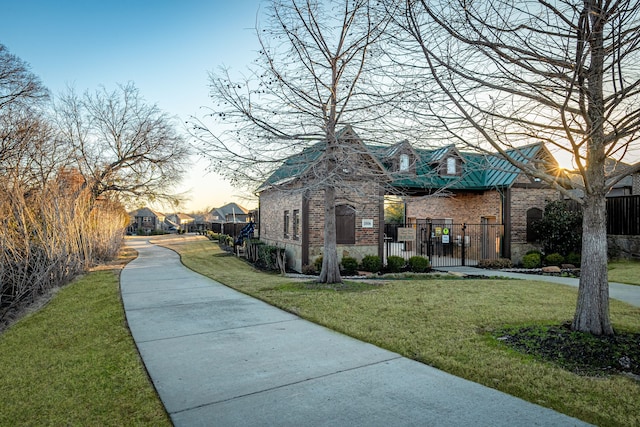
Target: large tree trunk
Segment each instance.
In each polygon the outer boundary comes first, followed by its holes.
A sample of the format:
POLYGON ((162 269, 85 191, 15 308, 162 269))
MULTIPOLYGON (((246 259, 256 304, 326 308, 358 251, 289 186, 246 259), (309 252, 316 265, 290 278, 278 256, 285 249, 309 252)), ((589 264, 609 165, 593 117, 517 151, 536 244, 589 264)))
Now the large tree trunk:
POLYGON ((596 196, 586 196, 583 211, 583 232, 581 270, 577 306, 572 326, 573 330, 599 335, 614 335, 609 315, 609 295, 607 257, 606 212, 606 200, 604 195, 596 196))
POLYGON ((606 188, 605 163, 606 159, 604 126, 605 120, 605 107, 603 90, 604 62, 605 53, 604 49, 603 28, 606 23, 600 3, 594 0, 586 0, 584 4, 583 17, 581 29, 590 47, 589 66, 582 72, 586 71, 587 128, 589 132, 587 143, 587 170, 585 175, 585 193, 583 207, 583 236, 580 285, 576 310, 572 326, 573 330, 599 335, 614 335, 609 316, 609 296, 607 254, 606 211, 606 188))
POLYGON ((335 203, 335 188, 328 184, 325 190, 325 204, 324 227, 324 244, 322 269, 318 281, 322 283, 342 283, 338 259, 336 239, 336 226, 335 203))

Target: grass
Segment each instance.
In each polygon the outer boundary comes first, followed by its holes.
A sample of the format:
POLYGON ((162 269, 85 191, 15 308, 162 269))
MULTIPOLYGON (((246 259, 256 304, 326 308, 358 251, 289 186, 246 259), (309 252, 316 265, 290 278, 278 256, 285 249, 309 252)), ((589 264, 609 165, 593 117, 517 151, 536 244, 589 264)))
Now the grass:
POLYGON ((44 308, 24 318, 0 335, 0 426, 29 425, 83 425, 105 426, 138 425, 171 426, 170 421, 148 378, 127 327, 119 294, 118 276, 114 270, 109 269, 90 273, 61 289, 44 308))
MULTIPOLYGON (((203 240, 180 244, 176 242, 166 245, 179 252, 185 265, 227 285, 320 324, 454 374, 598 425, 640 425, 640 381, 623 375, 593 376, 580 375, 530 355, 525 355, 510 348, 495 337, 495 333, 506 327, 521 327, 529 325, 560 325, 573 317, 577 291, 573 288, 530 280, 402 280, 353 285, 349 283, 335 288, 319 286, 255 270, 239 259, 221 252, 216 244, 203 240)), ((640 333, 640 309, 611 300, 611 316, 617 331, 640 333)))
POLYGON ((621 260, 617 261, 609 262, 609 268, 608 277, 610 282, 622 283, 640 286, 640 261, 632 260, 621 260))

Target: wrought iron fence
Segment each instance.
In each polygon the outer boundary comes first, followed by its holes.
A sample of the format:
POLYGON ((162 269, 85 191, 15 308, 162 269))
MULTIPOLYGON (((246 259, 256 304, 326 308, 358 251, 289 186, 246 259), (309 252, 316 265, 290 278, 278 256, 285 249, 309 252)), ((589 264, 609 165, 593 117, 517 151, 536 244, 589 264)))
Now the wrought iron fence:
POLYGON ((489 223, 475 224, 463 224, 435 223, 427 220, 405 225, 391 224, 385 224, 385 234, 384 257, 385 263, 388 256, 395 255, 407 259, 416 255, 428 257, 433 267, 458 266, 474 266, 482 259, 496 259, 501 258, 503 251, 504 226, 500 224, 489 223))
POLYGON ((635 195, 631 196, 624 196, 607 198, 607 234, 614 235, 640 235, 640 195, 635 195))

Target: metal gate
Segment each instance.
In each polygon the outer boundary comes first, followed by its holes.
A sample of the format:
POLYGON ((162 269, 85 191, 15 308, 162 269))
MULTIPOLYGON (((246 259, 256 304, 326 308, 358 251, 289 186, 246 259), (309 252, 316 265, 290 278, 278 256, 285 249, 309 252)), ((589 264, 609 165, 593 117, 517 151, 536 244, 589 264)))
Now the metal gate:
POLYGON ((415 255, 426 257, 430 260, 432 267, 469 266, 476 266, 479 260, 501 258, 503 252, 502 247, 504 231, 504 226, 484 219, 482 224, 456 224, 425 220, 419 220, 415 223, 405 225, 385 224, 384 261, 386 265, 387 256, 396 255, 407 259, 415 255))

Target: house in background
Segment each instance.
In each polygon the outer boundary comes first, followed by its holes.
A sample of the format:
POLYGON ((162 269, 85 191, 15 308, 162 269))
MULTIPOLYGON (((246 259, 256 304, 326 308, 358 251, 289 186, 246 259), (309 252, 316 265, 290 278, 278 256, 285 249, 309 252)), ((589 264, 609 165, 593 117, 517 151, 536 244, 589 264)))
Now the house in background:
POLYGON ((252 218, 251 212, 247 209, 235 203, 229 203, 221 207, 211 209, 207 216, 207 220, 211 223, 210 229, 214 231, 214 232, 223 233, 234 235, 235 234, 229 232, 229 230, 225 231, 225 224, 248 223, 252 218))
POLYGON ((148 234, 152 232, 162 231, 166 230, 165 223, 166 216, 159 212, 144 207, 129 213, 130 219, 130 224, 127 230, 128 233, 135 234, 143 233, 148 234))
MULTIPOLYGON (((548 185, 530 178, 499 156, 461 152, 453 145, 434 150, 416 149, 406 141, 390 146, 364 144, 349 126, 339 133, 340 146, 354 147, 350 154, 355 157, 347 162, 355 167, 349 185, 342 186, 336 197, 336 231, 339 257, 350 256, 359 259, 368 254, 381 256, 396 255, 393 248, 400 248, 399 256, 420 255, 429 257, 433 265, 439 256, 452 264, 474 252, 474 262, 486 258, 510 257, 517 260, 533 247, 531 225, 540 218, 547 201, 559 199, 559 193, 548 185), (405 222, 402 241, 384 234, 384 194, 402 194, 405 204, 405 222), (376 173, 361 173, 365 168, 376 173)), ((320 143, 285 161, 258 189, 260 206, 260 239, 266 243, 287 248, 288 268, 299 271, 323 253, 324 191, 307 187, 312 169, 321 169, 325 144, 320 143)), ((523 162, 533 162, 551 173, 561 173, 556 161, 542 143, 510 151, 511 156, 523 162)))
POLYGON ((191 228, 195 221, 195 219, 193 216, 183 213, 176 213, 167 215, 165 221, 167 230, 172 231, 186 231, 184 232, 192 231, 191 228))

